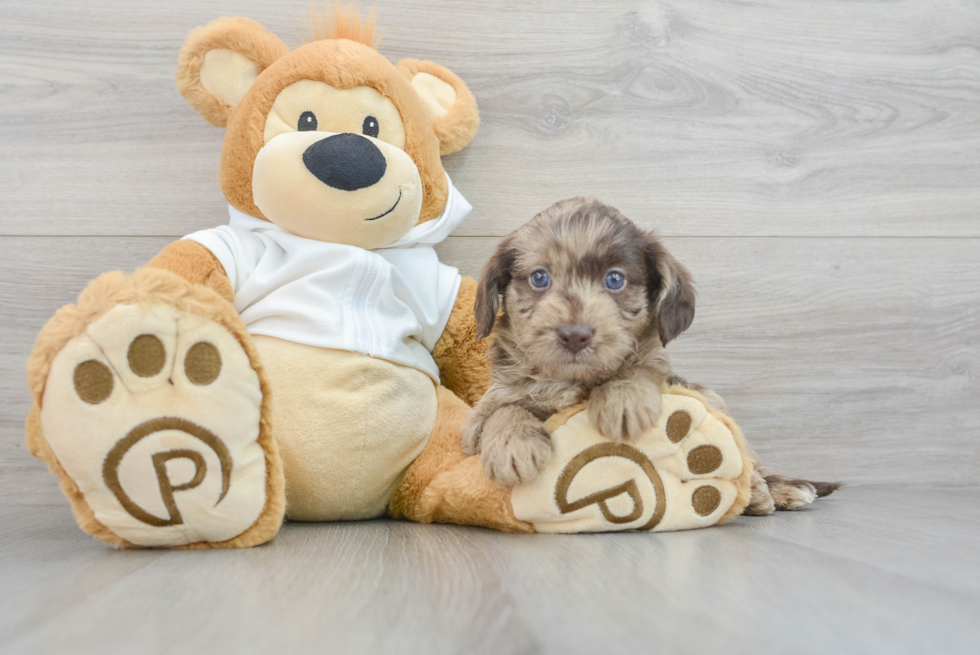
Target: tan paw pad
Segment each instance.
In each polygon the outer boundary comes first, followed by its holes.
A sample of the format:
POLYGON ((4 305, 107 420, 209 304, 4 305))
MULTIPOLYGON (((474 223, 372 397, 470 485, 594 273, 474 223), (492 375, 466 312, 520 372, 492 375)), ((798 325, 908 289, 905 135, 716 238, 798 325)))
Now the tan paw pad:
POLYGON ((266 459, 258 440, 262 395, 258 376, 237 339, 218 323, 165 306, 117 305, 69 342, 54 359, 44 391, 41 419, 45 436, 68 475, 75 481, 98 521, 125 540, 138 545, 169 546, 229 540, 247 530, 261 514, 266 502, 266 459))
POLYGON ((712 415, 696 397, 666 393, 663 397, 663 411, 657 425, 638 439, 619 444, 608 441, 592 427, 585 411, 576 414, 551 432, 555 452, 550 463, 538 477, 513 489, 511 498, 515 516, 534 525, 538 532, 568 532, 634 530, 667 531, 706 527, 719 521, 736 501, 743 467, 743 454, 734 435, 724 422, 712 415))

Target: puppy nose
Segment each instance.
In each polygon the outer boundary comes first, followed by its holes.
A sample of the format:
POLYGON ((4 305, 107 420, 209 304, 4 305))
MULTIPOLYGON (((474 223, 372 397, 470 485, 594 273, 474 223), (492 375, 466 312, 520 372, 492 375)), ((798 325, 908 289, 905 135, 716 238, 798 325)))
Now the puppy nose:
POLYGON ((593 336, 594 332, 593 328, 583 325, 575 325, 571 326, 565 326, 557 330, 558 337, 563 348, 573 353, 578 353, 589 345, 593 336))
POLYGON ((387 162, 381 150, 367 138, 353 133, 342 133, 327 137, 312 144, 303 154, 303 160, 307 169, 322 182, 333 188, 348 191, 352 191, 371 186, 378 182, 385 174, 387 162))

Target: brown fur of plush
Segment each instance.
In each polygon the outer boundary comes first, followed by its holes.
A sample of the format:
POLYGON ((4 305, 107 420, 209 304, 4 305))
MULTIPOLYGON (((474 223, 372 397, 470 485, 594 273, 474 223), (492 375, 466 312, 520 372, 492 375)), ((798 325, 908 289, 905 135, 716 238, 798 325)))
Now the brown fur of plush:
POLYGON ((305 41, 345 39, 363 44, 377 50, 383 35, 377 32, 377 23, 378 13, 375 8, 369 13, 366 19, 362 22, 360 5, 355 4, 347 4, 338 2, 326 6, 322 14, 311 4, 310 9, 310 38, 305 41))
POLYGON ((409 81, 386 59, 370 47, 348 40, 313 41, 296 49, 273 64, 256 81, 244 99, 235 109, 228 120, 219 173, 220 185, 228 202, 241 211, 256 217, 266 218, 254 203, 252 195, 252 173, 255 157, 264 144, 263 136, 266 117, 276 97, 282 89, 300 80, 322 81, 340 90, 363 86, 373 87, 390 100, 402 116, 406 138, 404 151, 412 157, 419 171, 423 188, 423 203, 418 224, 436 218, 444 209, 448 193, 448 184, 439 153, 440 147, 424 105, 409 81))
MULTIPOLYGON (((320 80, 340 90, 369 85, 388 98, 399 111, 405 128, 405 150, 419 169, 423 190, 423 201, 418 224, 437 217, 445 207, 449 188, 440 157, 441 152, 454 152, 470 141, 480 121, 475 100, 463 82, 449 71, 430 62, 406 60, 399 69, 373 49, 378 45, 372 16, 362 25, 359 16, 341 7, 327 23, 314 24, 314 41, 291 51, 257 22, 243 18, 223 18, 192 31, 182 49, 176 74, 178 87, 191 106, 213 125, 227 126, 219 171, 220 185, 229 203, 249 215, 265 218, 252 199, 251 179, 254 160, 263 143, 264 122, 277 95, 284 87, 301 80, 320 80), (236 52, 255 64, 259 76, 234 108, 206 90, 199 79, 207 52, 217 49, 236 52), (452 85, 460 102, 434 121, 405 71, 425 71, 452 85)), ((260 379, 263 396, 259 440, 265 450, 267 469, 267 503, 258 520, 240 536, 222 543, 191 544, 182 548, 243 547, 263 543, 274 537, 284 516, 284 479, 269 421, 269 389, 253 343, 232 304, 233 291, 221 264, 206 248, 192 241, 180 241, 170 244, 132 277, 118 272, 98 277, 79 297, 78 304, 61 309, 41 332, 29 361, 27 373, 35 403, 27 421, 27 439, 32 452, 45 460, 58 478, 82 529, 116 546, 132 546, 97 521, 80 491, 58 462, 41 429, 40 411, 45 381, 55 356, 70 339, 83 333, 90 324, 118 303, 163 303, 216 320, 232 332, 245 349, 260 379)), ((423 456, 413 465, 392 512, 426 521, 450 521, 492 526, 524 533, 531 527, 513 517, 509 496, 480 474, 478 457, 466 461, 459 449, 459 431, 467 406, 444 388, 439 401, 446 395, 448 409, 423 456)), ((477 339, 472 309, 475 282, 467 278, 434 356, 446 381, 468 399, 477 400, 490 378, 485 345, 477 339)))
POLYGON ((436 118, 432 121, 433 128, 440 143, 440 154, 444 156, 459 151, 472 141, 480 125, 480 119, 476 99, 463 81, 448 69, 433 62, 405 58, 398 63, 397 68, 410 80, 418 73, 422 72, 430 74, 449 84, 456 91, 456 101, 444 116, 436 118))
POLYGON ((489 386, 491 375, 491 364, 487 353, 488 342, 477 338, 477 327, 473 310, 477 286, 477 282, 472 278, 464 276, 453 309, 443 333, 433 350, 433 357, 439 368, 443 384, 465 402, 470 405, 475 404, 484 394, 489 386))
POLYGON ((436 424, 426 448, 410 467, 389 505, 389 514, 396 518, 404 518, 423 523, 439 522, 489 527, 508 532, 534 532, 532 527, 514 516, 509 493, 493 483, 484 474, 478 457, 467 458, 460 449, 459 430, 470 408, 445 387, 437 389, 439 408, 436 424))
POLYGON ((423 188, 423 203, 418 224, 436 218, 445 206, 448 187, 439 155, 457 151, 471 141, 480 123, 475 98, 463 82, 449 70, 432 62, 407 59, 395 66, 375 50, 380 39, 375 30, 376 15, 373 11, 363 25, 357 5, 338 5, 327 9, 325 19, 311 9, 314 40, 290 52, 282 42, 256 22, 245 18, 222 18, 191 32, 181 52, 177 73, 178 88, 191 105, 212 124, 227 127, 219 172, 220 186, 230 204, 247 214, 266 219, 253 200, 251 183, 252 169, 257 152, 263 147, 265 120, 277 95, 284 88, 300 80, 322 81, 340 90, 363 86, 373 87, 393 103, 401 115, 406 135, 405 150, 418 166, 423 188), (217 48, 237 52, 256 64, 260 74, 241 102, 234 108, 210 94, 201 84, 200 73, 206 52, 217 48), (443 116, 432 119, 410 81, 417 72, 430 73, 453 87, 457 100, 443 116))
POLYGON ((508 533, 534 533, 533 525, 518 519, 514 515, 509 492, 489 479, 483 469, 480 457, 468 457, 453 468, 436 477, 426 491, 422 501, 424 507, 431 508, 432 522, 485 527, 508 533))
POLYGON ((84 531, 115 546, 132 547, 130 543, 116 535, 97 520, 74 481, 67 475, 44 436, 40 420, 40 414, 46 381, 54 358, 70 340, 84 333, 88 326, 115 306, 121 304, 166 304, 185 312, 199 315, 219 323, 232 333, 245 350, 259 378, 262 395, 259 442, 265 454, 266 466, 266 505, 252 526, 236 537, 224 542, 191 544, 180 547, 189 549, 247 547, 267 542, 276 536, 285 512, 283 473, 270 422, 270 394, 257 353, 242 321, 232 305, 210 289, 190 283, 175 273, 157 268, 145 267, 128 276, 118 271, 104 274, 91 282, 78 298, 77 304, 62 307, 40 332, 28 361, 27 374, 32 396, 32 409, 27 422, 27 442, 31 453, 43 459, 58 478, 78 523, 84 531))
POLYGON ((216 98, 203 87, 200 81, 200 71, 206 52, 216 49, 223 49, 237 52, 256 64, 259 74, 288 52, 288 47, 277 37, 269 33, 256 21, 240 17, 223 17, 191 32, 180 52, 176 74, 177 85, 180 92, 191 106, 209 122, 218 127, 224 127, 233 108, 216 98))
POLYGON ((222 265, 212 252, 200 243, 189 240, 179 240, 169 244, 148 262, 145 266, 167 270, 176 274, 193 284, 201 284, 213 290, 230 303, 234 301, 234 291, 222 265))

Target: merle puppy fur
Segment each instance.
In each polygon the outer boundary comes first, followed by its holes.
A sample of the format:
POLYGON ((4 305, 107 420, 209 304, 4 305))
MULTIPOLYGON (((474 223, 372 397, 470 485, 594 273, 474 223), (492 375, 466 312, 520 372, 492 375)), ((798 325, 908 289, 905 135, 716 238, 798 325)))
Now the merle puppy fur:
MULTIPOLYGON (((495 482, 507 486, 532 479, 551 457, 552 444, 543 422, 551 415, 587 400, 590 421, 605 436, 617 442, 637 437, 655 424, 661 412, 661 386, 667 381, 699 390, 713 406, 727 412, 724 401, 713 391, 672 376, 665 346, 692 324, 695 311, 695 292, 690 274, 651 233, 645 232, 612 207, 592 198, 573 198, 556 203, 504 239, 484 269, 474 307, 481 338, 495 334, 489 350, 494 367, 490 388, 471 412, 462 434, 464 452, 471 454, 481 453, 485 471, 495 482)), ((753 479, 753 495, 747 513, 766 514, 776 509, 796 509, 835 489, 772 475, 769 482, 758 469, 753 479)))

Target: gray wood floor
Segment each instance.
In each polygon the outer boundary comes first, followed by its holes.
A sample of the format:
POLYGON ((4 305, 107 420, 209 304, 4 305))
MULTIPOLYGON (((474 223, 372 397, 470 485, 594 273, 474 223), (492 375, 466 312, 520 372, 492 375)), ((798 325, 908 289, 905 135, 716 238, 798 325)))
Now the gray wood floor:
POLYGON ((749 439, 771 465, 790 473, 848 481, 850 487, 808 511, 684 534, 515 537, 477 530, 387 522, 287 526, 273 545, 244 553, 114 553, 78 532, 51 476, 25 450, 22 427, 29 403, 23 369, 34 337, 47 318, 101 271, 136 268, 173 238, 226 220, 216 177, 222 132, 205 124, 179 97, 172 78, 177 53, 187 31, 222 14, 249 15, 295 46, 309 0, 0 1, 0 356, 0 652, 390 651, 475 652, 699 652, 716 645, 729 652, 980 652, 980 70, 980 4, 967 0, 693 2, 620 0, 462 1, 382 0, 383 55, 434 59, 467 79, 481 106, 483 126, 471 147, 446 159, 447 171, 476 209, 441 249, 443 260, 475 275, 501 236, 562 196, 596 194, 645 226, 655 227, 700 283, 695 326, 670 348, 678 372, 720 390, 749 439))
POLYGON ((65 507, 1 506, 0 571, 4 584, 0 613, 3 653, 203 653, 207 652, 466 653, 923 653, 975 655, 980 645, 980 504, 976 495, 950 489, 854 488, 810 511, 767 518, 742 517, 723 527, 686 533, 598 535, 503 535, 484 530, 383 521, 331 524, 288 524, 272 545, 250 550, 197 553, 149 551, 113 552, 76 531, 65 507))

